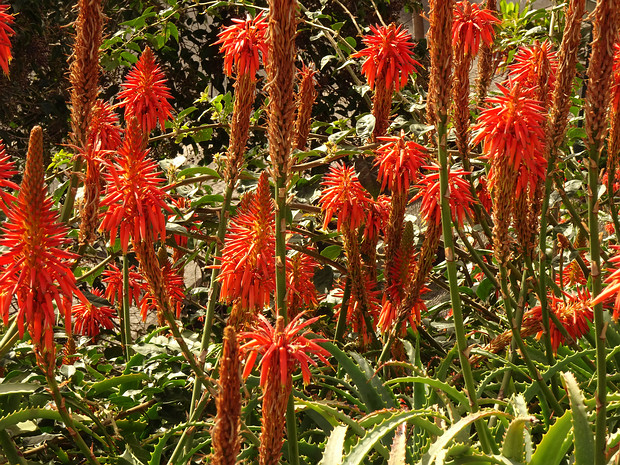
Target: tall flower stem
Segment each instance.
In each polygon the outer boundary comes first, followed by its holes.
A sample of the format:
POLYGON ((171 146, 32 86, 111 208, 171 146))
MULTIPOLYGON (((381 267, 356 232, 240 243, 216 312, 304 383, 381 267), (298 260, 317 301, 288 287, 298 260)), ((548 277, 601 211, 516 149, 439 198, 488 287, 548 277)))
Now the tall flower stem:
POLYGON ((563 410, 555 397, 545 382, 537 368, 529 357, 526 347, 521 336, 519 324, 512 308, 512 304, 509 295, 507 280, 507 269, 502 265, 500 265, 501 289, 503 299, 507 317, 512 330, 512 336, 531 375, 539 387, 544 397, 558 416, 563 415, 563 410))
POLYGON ((83 439, 80 434, 76 429, 74 424, 73 419, 67 410, 54 375, 53 369, 49 366, 45 371, 47 383, 59 413, 65 425, 71 436, 90 465, 99 465, 99 462, 83 439))
POLYGON ((132 343, 131 333, 130 312, 130 298, 129 273, 129 262, 127 254, 123 254, 123 296, 121 316, 121 321, 122 335, 126 359, 129 360, 131 354, 130 347, 132 343))
MULTIPOLYGON (((613 46, 617 36, 617 23, 616 25, 617 2, 599 0, 593 13, 592 40, 592 52, 588 72, 588 83, 585 102, 585 111, 586 149, 588 156, 588 215, 590 247, 592 294, 594 300, 601 293, 602 287, 600 271, 601 255, 598 222, 599 203, 598 198, 599 162, 606 135, 608 123, 606 114, 610 93, 610 80, 613 73, 613 46)), ((595 449, 594 464, 599 465, 606 463, 606 447, 607 429, 606 406, 607 389, 606 382, 607 375, 606 362, 606 325, 602 305, 600 301, 593 308, 595 320, 597 384, 596 395, 595 449)))
POLYGON ((346 322, 348 303, 350 298, 351 292, 351 280, 350 276, 347 276, 342 300, 341 309, 337 323, 334 337, 336 342, 342 342, 346 326, 346 322))

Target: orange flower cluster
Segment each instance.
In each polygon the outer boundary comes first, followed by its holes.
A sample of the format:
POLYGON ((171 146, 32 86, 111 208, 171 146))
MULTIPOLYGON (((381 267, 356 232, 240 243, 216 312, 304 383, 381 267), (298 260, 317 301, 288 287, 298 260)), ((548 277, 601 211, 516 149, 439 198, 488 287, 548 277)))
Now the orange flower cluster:
POLYGON ((233 19, 233 24, 218 34, 219 40, 214 44, 221 44, 220 50, 224 55, 224 68, 226 75, 231 76, 235 74, 238 76, 248 74, 254 82, 260 63, 259 51, 262 56, 263 62, 267 61, 268 47, 266 38, 267 32, 267 19, 262 12, 254 18, 249 17, 245 20, 239 19, 233 19))
MULTIPOLYGON (((589 324, 594 317, 592 308, 594 304, 591 300, 591 296, 586 287, 582 290, 578 290, 575 294, 565 294, 565 300, 552 295, 548 295, 548 300, 550 309, 557 317, 566 331, 573 339, 577 340, 589 332, 589 324)), ((556 353, 559 345, 566 342, 561 332, 550 319, 549 323, 550 329, 550 338, 553 352, 556 353)), ((542 312, 540 305, 531 309, 524 317, 524 325, 530 325, 534 322, 542 323, 542 312)), ((536 335, 539 340, 542 336, 542 330, 536 335)))
MULTIPOLYGON (((163 279, 163 283, 166 288, 167 294, 170 299, 172 307, 175 309, 176 318, 180 318, 181 310, 182 305, 185 299, 185 286, 183 278, 167 259, 161 269, 163 279)), ((148 287, 144 286, 145 292, 139 304, 142 320, 146 321, 149 311, 158 311, 157 300, 148 287)), ((163 317, 157 313, 160 318, 160 323, 164 324, 163 317)))
MULTIPOLYGON (((431 171, 423 176, 419 183, 420 190, 413 200, 421 198, 422 200, 420 211, 427 224, 433 223, 437 225, 441 224, 441 214, 439 172, 439 167, 435 165, 423 167, 431 171)), ((451 169, 448 174, 449 178, 448 182, 450 197, 449 202, 453 220, 457 224, 462 227, 466 214, 472 215, 474 200, 471 194, 469 183, 465 177, 468 173, 462 170, 451 169)))
POLYGON ((605 283, 607 283, 607 287, 592 301, 592 305, 605 302, 614 298, 614 303, 613 318, 616 322, 620 317, 620 246, 616 245, 611 245, 615 250, 616 254, 609 260, 610 266, 608 270, 610 272, 609 276, 605 279, 605 283))
POLYGON ((46 193, 44 181, 42 129, 37 125, 31 133, 25 171, 18 197, 6 213, 7 219, 4 225, 4 233, 0 239, 0 246, 7 249, 0 256, 0 311, 4 324, 8 324, 9 308, 13 298, 17 297, 18 307, 17 320, 20 337, 23 337, 26 325, 34 343, 37 354, 49 367, 54 361, 55 348, 53 340, 56 317, 55 304, 61 314, 70 334, 72 300, 75 293, 80 299, 86 300, 76 286, 75 277, 68 264, 77 256, 65 250, 70 241, 67 236, 67 226, 58 222, 58 215, 53 209, 53 202, 46 193))
POLYGON ((406 141, 404 131, 401 131, 400 136, 388 137, 379 137, 377 141, 384 142, 375 152, 376 155, 375 166, 378 166, 378 178, 381 183, 381 191, 388 187, 392 192, 407 193, 411 184, 417 181, 420 168, 427 159, 427 153, 425 148, 413 141, 406 141))
POLYGON ((120 238, 122 250, 127 253, 130 236, 135 242, 146 238, 150 231, 163 242, 166 236, 165 225, 165 217, 161 210, 172 211, 164 201, 166 195, 161 188, 163 182, 155 161, 148 156, 150 150, 143 148, 143 133, 137 122, 136 118, 132 118, 126 131, 125 137, 114 162, 107 162, 107 170, 105 174, 105 179, 107 183, 105 196, 100 205, 108 208, 102 215, 103 219, 99 229, 110 233, 110 244, 113 245, 118 235, 120 238))
POLYGON ((328 340, 317 338, 309 339, 310 331, 301 332, 310 325, 317 321, 320 317, 315 317, 302 322, 303 312, 288 323, 282 332, 278 332, 263 315, 259 314, 254 330, 240 334, 240 339, 249 341, 240 347, 243 353, 248 354, 243 373, 245 379, 251 372, 259 354, 262 355, 260 381, 260 386, 265 388, 270 367, 279 363, 279 374, 282 385, 290 384, 290 377, 296 366, 300 366, 305 385, 310 382, 311 375, 308 364, 317 365, 310 355, 315 356, 328 366, 329 352, 317 344, 328 340))
POLYGON ((315 259, 304 253, 298 252, 287 259, 286 264, 287 286, 287 310, 290 316, 295 316, 301 311, 310 308, 315 308, 318 304, 318 295, 313 280, 315 270, 318 265, 315 259))
POLYGON ((247 195, 239 208, 235 217, 231 220, 225 240, 225 245, 222 251, 219 279, 221 283, 220 300, 230 303, 240 298, 243 309, 254 311, 261 309, 269 304, 271 295, 275 288, 275 260, 274 205, 271 195, 267 174, 263 172, 260 177, 256 191, 252 194, 247 195))
POLYGON ((508 167, 515 173, 520 173, 516 180, 515 191, 516 198, 527 191, 528 186, 536 186, 537 182, 545 177, 547 162, 544 156, 546 120, 544 110, 537 101, 529 97, 527 93, 523 91, 520 85, 515 85, 510 89, 503 86, 497 86, 502 94, 487 99, 490 107, 482 111, 474 128, 478 132, 472 141, 473 146, 483 142, 483 148, 485 155, 491 162, 491 170, 489 174, 489 187, 492 191, 495 185, 508 180, 498 178, 499 166, 508 167))
MULTIPOLYGON (((88 301, 78 302, 73 308, 72 313, 74 321, 74 333, 81 335, 89 336, 95 339, 99 334, 102 328, 108 330, 114 327, 113 319, 115 318, 115 312, 114 308, 104 305, 97 305, 88 301)), ((102 298, 103 294, 101 290, 93 288, 92 293, 95 297, 102 298)))
POLYGON ((509 86, 517 84, 521 86, 522 91, 526 92, 530 97, 538 100, 542 103, 547 102, 555 87, 558 65, 557 53, 553 49, 552 43, 547 39, 543 42, 536 41, 533 45, 520 47, 515 55, 512 63, 508 66, 509 74, 509 81, 505 84, 509 86))
POLYGON ((393 23, 387 26, 370 26, 371 33, 362 38, 366 48, 350 56, 354 58, 367 58, 362 66, 362 72, 366 78, 371 89, 375 89, 377 84, 396 91, 405 86, 410 74, 416 71, 416 67, 422 66, 413 57, 413 44, 411 35, 400 25, 397 26, 393 23))
MULTIPOLYGON (((123 276, 121 270, 111 263, 103 273, 104 278, 102 280, 106 285, 105 298, 113 304, 117 302, 122 303, 124 293, 123 276)), ((134 266, 129 267, 129 304, 139 305, 141 291, 145 286, 142 276, 136 271, 134 266)))
POLYGON ((4 189, 18 190, 20 187, 10 180, 11 177, 17 174, 14 164, 6 153, 5 145, 0 138, 0 208, 6 215, 8 206, 16 199, 13 195, 5 191, 4 189))
POLYGON ((8 65, 12 58, 10 36, 14 35, 15 33, 11 26, 14 22, 14 16, 7 12, 9 5, 0 5, 0 66, 7 76, 9 73, 8 65))
POLYGON ((490 9, 481 9, 477 4, 473 4, 467 0, 463 0, 455 4, 454 9, 454 17, 452 27, 452 36, 457 52, 466 55, 473 56, 477 55, 481 43, 490 46, 494 40, 494 26, 501 22, 490 9))
POLYGON ((102 150, 116 150, 121 144, 122 129, 120 128, 118 116, 111 105, 100 99, 96 101, 90 116, 90 123, 88 133, 88 145, 102 150))
POLYGON ((614 45, 614 57, 613 74, 611 86, 611 108, 616 112, 620 112, 620 42, 616 42, 614 45))
POLYGON ((320 196, 319 202, 324 213, 324 222, 323 226, 326 230, 329 223, 335 215, 337 218, 337 230, 341 232, 343 223, 346 219, 346 224, 349 229, 353 230, 362 225, 366 217, 366 213, 371 199, 360 183, 353 167, 348 167, 339 162, 331 166, 322 183, 323 189, 320 196))
POLYGON ((125 108, 125 118, 128 122, 132 117, 136 117, 146 136, 159 124, 162 129, 165 123, 171 116, 172 107, 168 100, 172 98, 164 74, 156 62, 155 56, 150 48, 146 47, 139 60, 127 76, 123 85, 123 90, 117 95, 120 100, 119 106, 125 108))

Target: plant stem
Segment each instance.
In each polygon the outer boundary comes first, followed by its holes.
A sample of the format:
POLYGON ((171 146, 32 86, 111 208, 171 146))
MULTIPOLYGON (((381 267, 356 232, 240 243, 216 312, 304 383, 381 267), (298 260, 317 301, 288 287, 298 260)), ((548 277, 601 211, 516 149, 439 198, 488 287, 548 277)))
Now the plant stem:
POLYGON ((340 312, 336 327, 335 334, 334 338, 335 342, 342 342, 345 330, 346 324, 347 311, 346 311, 350 297, 351 291, 351 280, 349 276, 347 276, 342 300, 340 312))
POLYGON ((130 346, 132 343, 130 316, 130 299, 129 276, 129 262, 127 254, 123 254, 123 297, 121 317, 122 339, 126 360, 129 361, 131 354, 130 346))
POLYGON ((100 465, 98 460, 93 454, 75 427, 72 417, 67 410, 54 375, 52 367, 45 369, 48 386, 58 410, 58 412, 63 420, 68 431, 78 447, 90 465, 100 465))
MULTIPOLYGON (((220 270, 218 267, 213 267, 211 273, 210 287, 209 291, 205 317, 205 322, 201 339, 200 357, 197 364, 203 369, 209 344, 216 305, 219 299, 220 289, 221 284, 218 278, 220 270)), ((220 255, 224 243, 228 220, 228 210, 230 207, 234 186, 234 182, 229 182, 224 194, 224 198, 221 209, 217 233, 217 238, 214 251, 212 255, 213 259, 213 266, 220 255)), ((199 406, 198 400, 201 395, 202 383, 200 377, 196 377, 192 392, 192 397, 189 416, 191 421, 195 421, 199 406)), ((178 457, 193 437, 193 429, 186 428, 182 434, 173 453, 173 457, 178 457)))
POLYGON ((530 376, 536 381, 544 396, 555 412, 558 417, 564 413, 562 408, 542 377, 542 376, 528 355, 526 347, 521 336, 519 326, 516 318, 512 310, 512 305, 509 296, 507 281, 507 271, 504 266, 500 266, 500 278, 502 294, 507 317, 511 326, 512 336, 530 373, 530 376))
POLYGON ((68 185, 64 203, 61 211, 60 218, 60 222, 66 223, 70 220, 73 209, 77 188, 79 182, 78 173, 82 171, 82 159, 79 155, 75 160, 73 165, 72 174, 69 181, 69 185, 68 185))
POLYGON ((5 457, 10 465, 27 465, 27 462, 23 456, 6 430, 2 430, 0 433, 0 447, 5 457))
MULTIPOLYGON (((470 405, 470 413, 476 413, 479 409, 476 397, 475 383, 468 355, 468 348, 461 305, 455 259, 452 223, 450 204, 449 173, 447 145, 447 114, 438 114, 437 123, 438 159, 440 170, 440 185, 441 217, 443 237, 451 301, 460 363, 470 405)), ((492 451, 488 428, 485 422, 481 420, 476 422, 476 427, 482 447, 485 452, 492 451)))
MULTIPOLYGON (((607 427, 606 416, 606 396, 607 392, 606 381, 607 372, 606 367, 606 325, 604 318, 602 303, 597 303, 593 308, 594 314, 596 341, 596 357, 597 387, 595 396, 596 402, 595 437, 595 451, 594 464, 603 465, 605 461, 607 427)), ((588 180, 588 224, 590 232, 591 279, 592 285, 592 297, 595 298, 601 293, 602 287, 600 271, 601 254, 598 227, 598 174, 599 152, 595 144, 589 151, 588 180)))

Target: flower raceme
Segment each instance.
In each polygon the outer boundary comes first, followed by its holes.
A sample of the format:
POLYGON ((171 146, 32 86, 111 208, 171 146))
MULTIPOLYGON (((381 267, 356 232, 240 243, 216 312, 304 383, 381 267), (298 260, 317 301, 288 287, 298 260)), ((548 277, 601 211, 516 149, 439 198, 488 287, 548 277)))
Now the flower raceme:
POLYGON ((254 81, 260 65, 260 60, 259 51, 262 56, 263 62, 267 60, 268 46, 266 38, 267 28, 267 18, 261 13, 254 18, 249 17, 245 20, 239 19, 233 19, 233 24, 225 28, 218 34, 219 40, 214 44, 221 44, 220 50, 224 55, 224 69, 227 76, 233 76, 233 74, 240 76, 246 74, 254 81))
MULTIPOLYGON (((589 323, 594 319, 593 308, 594 303, 587 288, 582 290, 577 290, 577 294, 571 294, 565 293, 564 298, 559 298, 553 295, 549 295, 550 311, 554 313, 567 332, 573 339, 577 340, 589 332, 589 323)), ((550 329, 550 338, 553 351, 556 354, 559 345, 567 342, 560 331, 550 319, 549 323, 550 329)), ((536 306, 527 313, 524 318, 524 324, 530 325, 534 322, 542 322, 541 306, 536 306)), ((543 334, 541 330, 536 337, 540 339, 543 334)))
POLYGON ((509 167, 512 172, 521 174, 516 181, 515 194, 518 198, 530 186, 536 186, 537 182, 545 177, 547 162, 544 156, 546 116, 544 110, 537 101, 529 97, 522 89, 520 85, 516 84, 510 88, 498 86, 501 94, 486 100, 491 106, 482 111, 474 128, 477 133, 472 142, 473 146, 483 142, 483 149, 486 158, 490 159, 491 169, 489 176, 489 188, 493 191, 493 186, 505 180, 498 179, 496 174, 500 166, 509 167))
POLYGON ((10 36, 14 35, 15 33, 11 26, 14 22, 14 16, 7 12, 9 5, 0 5, 0 66, 6 75, 10 74, 8 67, 12 58, 10 36))
POLYGON ((592 304, 593 306, 599 303, 605 302, 610 299, 614 298, 614 303, 613 318, 616 322, 620 317, 620 246, 616 245, 610 246, 616 251, 615 255, 609 260, 610 266, 609 270, 610 274, 605 280, 607 287, 598 295, 593 299, 592 304))
POLYGON ((541 100, 547 100, 553 91, 555 84, 558 65, 557 54, 553 51, 551 42, 548 39, 541 43, 537 41, 532 45, 520 47, 515 55, 512 63, 508 66, 509 74, 509 78, 508 85, 519 84, 524 92, 528 93, 530 97, 541 100))
MULTIPOLYGON (((414 199, 422 198, 420 210, 423 217, 428 224, 433 223, 437 225, 441 223, 441 217, 439 169, 437 165, 423 167, 430 172, 422 177, 418 185, 420 190, 414 199)), ((462 170, 451 169, 448 174, 449 178, 448 182, 450 197, 449 202, 453 220, 457 224, 462 228, 466 215, 472 215, 474 200, 471 194, 469 183, 465 177, 468 173, 462 170)))
POLYGON ((165 217, 162 210, 172 212, 163 199, 167 196, 161 188, 163 182, 155 161, 149 157, 149 150, 143 147, 142 132, 135 117, 130 120, 122 145, 118 151, 118 155, 114 161, 108 161, 105 177, 107 183, 105 196, 100 205, 108 208, 102 215, 103 219, 99 229, 110 233, 110 244, 113 245, 118 235, 123 252, 127 252, 130 237, 135 241, 145 240, 151 228, 155 238, 159 237, 161 241, 165 241, 166 234, 165 227, 165 217))
POLYGON ((411 36, 401 25, 397 26, 393 23, 387 26, 370 26, 371 33, 363 37, 363 41, 367 48, 353 54, 351 58, 367 58, 362 66, 362 72, 366 78, 371 89, 375 89, 375 85, 381 85, 396 91, 405 86, 409 75, 416 71, 416 67, 422 66, 413 57, 413 44, 411 36))
MULTIPOLYGON (((102 328, 108 330, 114 328, 113 318, 115 318, 115 310, 111 307, 103 305, 99 306, 87 301, 77 303, 73 308, 72 313, 74 321, 74 333, 82 335, 89 336, 95 339, 99 334, 102 328)), ((99 298, 103 298, 103 293, 98 289, 94 288, 92 291, 93 295, 99 298)))
POLYGON ((341 231, 342 225, 345 220, 348 228, 353 231, 360 226, 364 221, 366 217, 366 212, 371 199, 360 183, 353 167, 348 167, 341 163, 337 163, 331 166, 322 183, 323 189, 320 196, 319 202, 324 213, 325 219, 322 227, 326 230, 333 216, 337 216, 337 230, 341 231))
MULTIPOLYGON (((176 318, 180 318, 182 304, 185 299, 185 287, 183 277, 179 274, 177 269, 172 267, 170 261, 166 259, 161 269, 163 279, 163 283, 166 288, 171 304, 175 311, 176 318)), ((144 287, 145 292, 139 304, 142 320, 146 321, 149 311, 155 310, 158 311, 156 295, 155 297, 147 286, 144 287)), ((165 325, 163 316, 158 313, 158 320, 161 326, 165 325)), ((145 276, 142 281, 146 281, 145 276)))
POLYGON ((162 129, 166 121, 171 118, 172 105, 168 102, 172 97, 163 72, 157 64, 152 50, 147 46, 137 63, 127 76, 123 84, 123 90, 117 95, 120 100, 119 106, 125 108, 125 119, 128 120, 132 117, 136 117, 146 136, 159 124, 162 129))
POLYGON ((284 386, 289 383, 288 379, 298 364, 301 368, 303 380, 306 385, 310 382, 311 375, 308 364, 316 366, 318 365, 311 357, 312 354, 328 365, 329 352, 317 344, 328 340, 319 338, 309 339, 310 331, 301 332, 320 318, 316 317, 300 322, 305 313, 300 313, 282 329, 278 330, 278 325, 272 326, 263 315, 259 313, 255 328, 251 331, 241 333, 240 338, 247 341, 240 350, 248 355, 243 374, 244 379, 250 374, 258 356, 263 355, 260 364, 261 368, 260 379, 261 388, 266 386, 269 369, 275 364, 279 365, 279 372, 280 380, 284 386))
POLYGON ((5 145, 0 138, 0 208, 6 215, 8 206, 16 199, 13 195, 5 191, 4 189, 18 190, 20 187, 10 180, 11 177, 17 174, 14 164, 6 153, 5 145))
POLYGON ((387 187, 392 192, 396 191, 406 194, 411 184, 417 181, 419 174, 419 170, 426 160, 427 156, 425 148, 413 141, 406 141, 402 130, 400 136, 394 137, 379 137, 377 140, 384 143, 375 151, 376 155, 375 166, 378 166, 378 178, 381 183, 381 191, 387 187))
POLYGON ((490 9, 481 9, 478 5, 467 0, 455 3, 454 8, 454 16, 452 28, 452 37, 457 53, 470 56, 476 56, 482 43, 490 47, 494 40, 494 26, 501 22, 493 13, 490 9))
POLYGON ((256 311, 268 305, 272 294, 275 289, 275 231, 274 206, 266 172, 263 172, 259 180, 257 190, 245 198, 238 209, 237 214, 231 221, 226 237, 221 259, 219 279, 221 283, 220 300, 231 303, 239 299, 244 310, 256 311))
POLYGON ((31 132, 25 171, 17 200, 8 211, 0 246, 7 249, 0 256, 0 310, 5 326, 8 322, 10 303, 16 295, 18 306, 17 320, 20 338, 27 327, 35 346, 35 351, 49 367, 54 363, 53 327, 56 321, 55 303, 70 333, 73 294, 85 302, 84 297, 76 287, 76 281, 68 263, 77 256, 63 249, 69 244, 66 226, 58 222, 58 215, 52 208, 52 201, 46 194, 44 182, 42 129, 37 125, 31 132))
MULTIPOLYGON (((122 303, 124 293, 123 276, 121 270, 111 263, 103 273, 104 278, 101 280, 106 284, 105 297, 110 303, 114 304, 117 302, 122 303)), ((134 266, 129 267, 129 303, 138 306, 141 300, 140 297, 141 293, 146 287, 142 277, 136 270, 134 266)))

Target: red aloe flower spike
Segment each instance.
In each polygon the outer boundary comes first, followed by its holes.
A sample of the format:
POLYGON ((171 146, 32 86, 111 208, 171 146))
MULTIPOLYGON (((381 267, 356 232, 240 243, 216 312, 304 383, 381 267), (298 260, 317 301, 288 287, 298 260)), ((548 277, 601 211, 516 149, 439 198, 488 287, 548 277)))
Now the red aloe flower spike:
POLYGON ((122 128, 120 128, 118 116, 115 112, 110 104, 100 99, 95 102, 92 110, 88 134, 88 145, 103 150, 117 150, 121 143, 122 128))
POLYGON ((554 89, 558 67, 557 53, 552 50, 552 45, 549 40, 545 40, 542 44, 537 40, 532 46, 521 46, 515 55, 512 63, 508 66, 509 74, 509 85, 517 83, 534 98, 542 102, 545 107, 548 105, 549 99, 554 89))
MULTIPOLYGON (((565 293, 564 297, 566 300, 559 298, 552 294, 547 296, 550 305, 550 309, 556 316, 569 335, 575 340, 577 340, 589 332, 589 322, 592 322, 594 316, 592 308, 594 304, 592 301, 590 293, 586 287, 581 290, 577 290, 576 294, 571 294, 565 293)), ((567 342, 561 332, 550 319, 549 323, 550 331, 550 338, 553 352, 557 353, 558 346, 567 342)), ((524 315, 524 325, 530 326, 536 322, 542 326, 542 321, 541 306, 536 306, 524 315)), ((536 335, 539 340, 542 336, 543 332, 539 331, 536 335)))
POLYGON ((221 44, 220 50, 224 55, 224 68, 226 75, 231 76, 235 75, 240 76, 246 74, 254 81, 260 65, 259 52, 262 56, 263 63, 267 60, 268 46, 266 38, 267 26, 268 26, 266 18, 262 12, 254 18, 248 16, 246 20, 237 19, 233 19, 233 24, 225 28, 218 34, 219 40, 214 44, 221 44))
POLYGON ((242 310, 256 311, 268 305, 272 294, 275 289, 275 232, 274 206, 271 194, 267 175, 264 171, 259 179, 257 189, 248 200, 244 201, 246 208, 239 208, 236 215, 231 221, 225 240, 218 279, 222 281, 220 295, 222 301, 230 303, 240 298, 242 310))
MULTIPOLYGON (((471 194, 469 183, 465 177, 470 173, 460 170, 451 169, 449 173, 450 207, 453 220, 462 229, 464 220, 467 215, 473 215, 473 208, 474 200, 471 194)), ((420 190, 413 200, 421 198, 422 200, 420 211, 427 224, 431 223, 440 224, 441 220, 440 205, 439 168, 437 165, 423 167, 432 171, 422 178, 419 183, 420 190)))
MULTIPOLYGON (((178 270, 172 267, 171 263, 166 259, 161 269, 163 281, 163 284, 166 288, 166 292, 172 306, 176 313, 176 319, 180 318, 182 305, 185 299, 185 286, 183 278, 178 272, 178 270)), ((149 311, 156 310, 158 317, 158 322, 162 327, 166 322, 158 307, 156 298, 147 286, 144 294, 139 303, 140 311, 143 321, 146 321, 147 317, 149 311)), ((147 281, 143 275, 142 280, 147 281)))
POLYGON ((68 263, 76 258, 75 254, 68 252, 63 248, 69 244, 66 225, 58 223, 58 214, 52 210, 53 203, 46 193, 43 164, 43 137, 41 127, 35 126, 31 133, 24 176, 17 200, 8 213, 0 246, 7 248, 0 257, 0 311, 5 325, 8 324, 9 309, 13 296, 17 297, 18 307, 17 320, 20 337, 23 337, 26 325, 32 338, 39 362, 48 367, 55 363, 54 333, 53 328, 56 321, 55 304, 65 322, 67 334, 71 334, 71 307, 74 294, 81 299, 86 300, 76 286, 75 278, 68 263))
MULTIPOLYGON (((123 299, 123 276, 121 270, 114 265, 109 264, 107 268, 103 273, 104 278, 102 280, 106 285, 105 298, 113 304, 117 302, 121 303, 123 299)), ((131 266, 129 269, 129 302, 137 306, 139 305, 141 292, 146 286, 141 275, 136 270, 135 266, 131 266)))
POLYGON ((123 90, 117 95, 120 100, 119 106, 125 108, 125 119, 137 118, 146 138, 159 122, 159 126, 163 129, 166 121, 171 118, 172 105, 168 102, 172 97, 163 72, 157 64, 152 50, 147 46, 139 60, 127 76, 123 85, 123 90))
POLYGON ((298 313, 309 308, 315 308, 318 304, 318 297, 316 288, 313 281, 314 272, 318 265, 315 259, 305 253, 297 252, 287 260, 286 264, 287 274, 287 311, 290 319, 294 318, 298 313))
POLYGON ((515 194, 518 198, 530 186, 535 186, 540 179, 544 179, 547 163, 544 155, 545 151, 545 113, 539 102, 530 98, 522 92, 520 85, 514 85, 511 89, 498 85, 501 95, 486 99, 491 106, 482 111, 474 128, 477 133, 472 142, 472 146, 483 142, 483 151, 491 163, 491 171, 489 175, 489 187, 492 191, 498 182, 515 181, 503 179, 496 174, 501 166, 509 167, 514 173, 522 171, 516 182, 515 194))
POLYGON ((612 245, 611 247, 615 250, 615 254, 609 261, 609 265, 608 272, 610 273, 605 280, 606 286, 603 290, 592 302, 593 306, 599 303, 606 302, 615 296, 614 305, 613 318, 616 322, 620 317, 620 245, 612 245))
POLYGON ((612 81, 611 88, 611 97, 610 104, 613 111, 618 112, 620 111, 620 42, 616 42, 614 45, 614 60, 612 81))
MULTIPOLYGON (((113 318, 115 318, 115 312, 114 308, 107 306, 99 306, 87 301, 78 303, 73 307, 72 314, 74 321, 74 333, 81 335, 89 336, 94 339, 98 336, 102 328, 108 330, 114 328, 113 318)), ((97 297, 103 297, 102 293, 99 289, 93 288, 92 293, 97 297)))
POLYGON ((303 313, 294 318, 285 328, 283 316, 278 317, 275 328, 271 326, 264 316, 259 315, 255 331, 242 333, 240 338, 249 340, 240 350, 249 354, 242 376, 247 377, 251 371, 258 355, 262 354, 260 384, 264 394, 263 398, 259 458, 259 465, 278 465, 284 440, 285 414, 292 387, 292 374, 298 364, 301 368, 304 383, 309 383, 311 374, 307 364, 318 365, 310 356, 314 355, 329 366, 327 359, 329 353, 317 344, 326 341, 325 339, 308 339, 309 331, 300 334, 302 330, 319 318, 313 318, 303 323, 299 323, 303 313))
POLYGON ((105 196, 100 205, 108 208, 102 215, 103 219, 99 229, 110 233, 110 242, 112 246, 119 235, 123 252, 127 252, 130 237, 135 241, 143 240, 150 234, 149 230, 153 231, 154 236, 164 242, 166 237, 165 224, 165 217, 161 209, 171 212, 170 207, 165 203, 166 194, 161 188, 163 181, 156 164, 148 155, 150 150, 143 148, 142 132, 136 118, 131 118, 122 144, 115 162, 107 162, 107 170, 105 177, 107 183, 105 196))
POLYGON ((476 4, 472 4, 468 0, 464 0, 455 4, 454 9, 454 16, 452 28, 452 35, 457 54, 473 56, 477 55, 481 43, 489 46, 493 43, 495 32, 493 27, 501 22, 495 15, 493 11, 486 9, 482 9, 476 4))
POLYGON ((405 86, 409 75, 416 71, 416 67, 422 67, 413 57, 413 50, 414 44, 410 35, 401 25, 397 26, 393 23, 388 26, 370 26, 371 33, 362 38, 366 48, 350 56, 354 58, 366 57, 366 59, 362 66, 362 72, 366 77, 371 89, 375 89, 375 85, 381 85, 396 91, 405 86))
POLYGON ((411 37, 407 31, 400 26, 391 23, 389 26, 377 27, 370 26, 372 34, 364 36, 363 40, 367 47, 359 52, 353 54, 352 57, 367 57, 362 66, 362 72, 366 77, 371 89, 375 90, 373 101, 372 113, 375 118, 375 126, 373 132, 373 139, 384 135, 388 129, 393 90, 397 91, 407 83, 409 74, 416 71, 416 66, 421 66, 413 57, 411 37))
POLYGON ((348 167, 338 161, 337 163, 331 166, 322 183, 323 188, 319 201, 325 217, 323 225, 323 229, 327 229, 329 223, 335 214, 337 217, 337 230, 342 232, 342 225, 345 220, 348 228, 354 230, 362 224, 366 216, 366 211, 370 202, 370 197, 359 182, 357 175, 352 167, 348 167))
POLYGON ((6 215, 7 211, 7 207, 11 205, 15 201, 15 197, 2 189, 7 189, 18 190, 19 186, 10 180, 11 177, 17 174, 14 164, 6 153, 5 145, 0 138, 0 208, 6 215))
POLYGON ((405 132, 401 130, 400 136, 396 137, 379 137, 378 141, 385 143, 375 150, 376 157, 374 165, 379 167, 378 172, 378 178, 381 183, 381 189, 383 190, 387 187, 391 192, 407 193, 411 184, 417 181, 419 174, 419 170, 426 160, 428 156, 425 148, 413 141, 405 141, 405 132))
POLYGON ((7 12, 9 5, 0 5, 0 66, 7 76, 9 73, 9 64, 12 58, 10 36, 14 35, 15 33, 11 26, 14 22, 14 16, 7 12))

